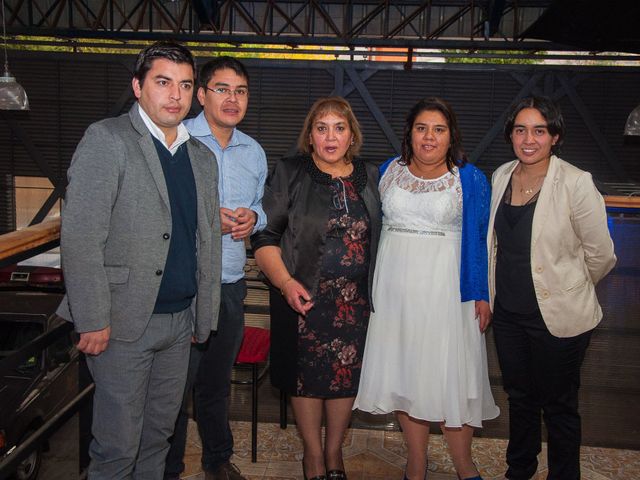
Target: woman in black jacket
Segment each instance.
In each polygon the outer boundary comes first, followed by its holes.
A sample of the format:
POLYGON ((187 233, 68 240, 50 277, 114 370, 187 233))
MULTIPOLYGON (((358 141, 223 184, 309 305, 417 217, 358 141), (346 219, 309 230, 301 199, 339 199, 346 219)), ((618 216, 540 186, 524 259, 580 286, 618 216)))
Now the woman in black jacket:
POLYGON ((257 263, 272 285, 270 297, 272 341, 271 350, 271 376, 273 385, 290 394, 294 414, 304 447, 303 467, 305 478, 346 480, 341 449, 358 386, 366 331, 371 304, 369 295, 381 222, 377 169, 355 158, 362 144, 362 136, 359 125, 348 102, 341 97, 328 97, 317 100, 308 114, 298 141, 299 155, 279 161, 267 181, 263 202, 268 219, 267 228, 251 237, 257 263), (324 449, 321 432, 323 412, 327 420, 324 449))

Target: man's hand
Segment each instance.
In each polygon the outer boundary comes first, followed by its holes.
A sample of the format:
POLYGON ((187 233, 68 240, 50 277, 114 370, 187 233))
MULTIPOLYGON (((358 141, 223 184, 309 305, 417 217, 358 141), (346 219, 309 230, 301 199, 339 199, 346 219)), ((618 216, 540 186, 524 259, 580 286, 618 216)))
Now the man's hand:
POLYGON ((257 215, 254 211, 244 207, 240 207, 233 211, 223 207, 220 211, 222 234, 230 234, 234 240, 240 240, 250 236, 257 221, 257 215))
POLYGON ((227 208, 221 207, 220 210, 221 230, 223 235, 231 233, 233 228, 237 225, 238 221, 233 211, 227 208))
POLYGON ((98 355, 107 349, 110 336, 110 326, 100 330, 80 333, 80 339, 77 345, 77 349, 88 355, 98 355))
POLYGON ((240 207, 233 211, 224 207, 220 209, 221 214, 222 232, 224 234, 231 233, 232 238, 235 240, 240 240, 250 236, 257 221, 257 214, 248 208, 240 207))

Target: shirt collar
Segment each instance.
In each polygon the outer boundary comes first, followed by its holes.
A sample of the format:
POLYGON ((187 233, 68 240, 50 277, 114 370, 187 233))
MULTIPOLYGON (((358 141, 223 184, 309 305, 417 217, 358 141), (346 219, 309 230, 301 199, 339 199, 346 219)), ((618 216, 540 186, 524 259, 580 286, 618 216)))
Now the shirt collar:
POLYGON ((150 132, 152 136, 162 143, 170 152, 172 155, 175 154, 179 147, 189 139, 189 133, 185 126, 181 123, 177 126, 177 135, 176 139, 171 146, 167 145, 164 133, 151 119, 140 105, 138 103, 138 108, 140 116, 150 132))
MULTIPOLYGON (((220 144, 215 136, 214 136, 206 119, 203 110, 198 116, 193 119, 190 130, 191 135, 195 137, 204 137, 209 136, 213 138, 218 145, 220 144)), ((248 145, 248 143, 243 140, 241 133, 236 127, 234 129, 227 148, 229 147, 241 145, 248 145)))

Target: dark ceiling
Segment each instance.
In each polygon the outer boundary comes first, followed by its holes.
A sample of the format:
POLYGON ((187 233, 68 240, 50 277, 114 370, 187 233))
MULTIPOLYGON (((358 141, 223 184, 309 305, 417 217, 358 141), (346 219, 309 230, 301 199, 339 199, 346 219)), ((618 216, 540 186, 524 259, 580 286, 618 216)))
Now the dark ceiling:
POLYGON ((640 53, 640 0, 400 0, 396 1, 382 0, 294 0, 288 1, 250 0, 4 0, 10 43, 25 43, 18 35, 30 35, 29 43, 55 44, 61 40, 79 46, 77 39, 116 39, 119 48, 132 42, 170 37, 183 42, 225 44, 258 50, 263 44, 285 48, 327 46, 352 50, 356 48, 395 48, 410 49, 418 55, 427 49, 467 52, 499 52, 503 57, 569 50, 584 52, 621 52, 640 53))
POLYGON ((621 52, 640 53, 640 1, 636 0, 555 0, 533 24, 521 34, 524 39, 542 39, 569 46, 577 49, 598 52, 621 52))

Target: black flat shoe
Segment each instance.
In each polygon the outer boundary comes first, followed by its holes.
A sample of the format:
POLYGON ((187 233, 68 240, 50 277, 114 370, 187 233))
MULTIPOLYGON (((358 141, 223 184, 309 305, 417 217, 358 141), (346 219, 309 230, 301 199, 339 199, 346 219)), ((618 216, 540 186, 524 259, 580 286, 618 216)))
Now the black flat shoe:
POLYGON ((347 476, 344 470, 335 469, 327 472, 327 480, 347 480, 347 476))

